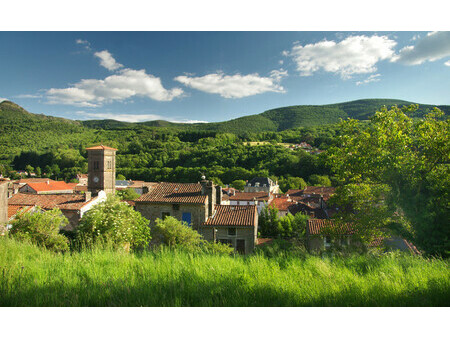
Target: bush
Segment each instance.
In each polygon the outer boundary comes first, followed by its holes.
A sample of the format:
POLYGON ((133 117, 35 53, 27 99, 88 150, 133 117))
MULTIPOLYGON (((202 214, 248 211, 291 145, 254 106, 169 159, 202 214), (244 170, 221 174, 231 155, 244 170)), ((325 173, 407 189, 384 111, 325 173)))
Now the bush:
POLYGON ((28 241, 56 252, 63 252, 69 250, 68 240, 64 235, 59 234, 60 228, 66 226, 68 222, 67 218, 62 214, 61 210, 55 208, 55 209, 48 211, 43 211, 41 208, 37 207, 35 212, 19 212, 12 223, 12 227, 10 233, 15 239, 23 241, 28 241))
POLYGON ((150 229, 148 225, 148 220, 126 203, 120 201, 118 197, 109 194, 106 201, 95 206, 83 216, 77 229, 77 236, 80 241, 86 243, 90 242, 94 243, 98 241, 103 242, 109 242, 115 246, 124 247, 130 246, 133 249, 146 246, 151 239, 150 233, 150 229))
POLYGON ((172 248, 179 248, 194 252, 204 252, 214 254, 225 254, 229 255, 234 253, 234 249, 226 244, 209 242, 203 239, 201 235, 183 222, 180 221, 173 217, 169 216, 163 220, 159 219, 156 220, 156 224, 153 229, 154 238, 159 242, 172 248))
POLYGON ((122 200, 134 200, 141 196, 133 189, 131 188, 126 188, 126 189, 119 191, 116 192, 116 195, 122 200))

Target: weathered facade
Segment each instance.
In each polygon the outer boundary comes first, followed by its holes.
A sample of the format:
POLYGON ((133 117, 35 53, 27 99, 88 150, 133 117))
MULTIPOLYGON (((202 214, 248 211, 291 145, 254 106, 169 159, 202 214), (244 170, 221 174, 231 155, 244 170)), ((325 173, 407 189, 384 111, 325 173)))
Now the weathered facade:
POLYGON ((88 151, 88 190, 92 192, 95 196, 99 191, 103 191, 108 194, 115 192, 116 168, 115 170, 116 153, 117 149, 101 145, 85 149, 88 151))
POLYGON ((203 180, 199 183, 174 183, 162 182, 150 188, 149 192, 144 194, 135 201, 135 208, 146 218, 150 221, 150 226, 154 225, 157 218, 162 219, 167 216, 172 216, 179 220, 185 222, 196 230, 212 213, 213 215, 216 201, 221 201, 221 189, 213 184, 212 181, 203 180))
POLYGON ((275 193, 279 193, 279 186, 277 182, 273 182, 270 178, 266 177, 257 177, 250 180, 252 181, 247 182, 244 188, 244 192, 260 192, 275 193))
POLYGON ((257 239, 258 223, 258 214, 256 205, 246 206, 216 205, 215 213, 204 222, 199 228, 199 232, 207 240, 231 245, 238 253, 245 254, 251 253, 254 250, 257 239))

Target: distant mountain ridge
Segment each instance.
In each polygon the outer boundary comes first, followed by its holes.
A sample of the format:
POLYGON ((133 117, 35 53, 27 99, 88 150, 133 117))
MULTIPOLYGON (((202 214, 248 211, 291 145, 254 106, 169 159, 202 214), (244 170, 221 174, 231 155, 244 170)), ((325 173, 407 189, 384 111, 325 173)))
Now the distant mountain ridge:
MULTIPOLYGON (((340 119, 351 118, 362 120, 367 119, 383 106, 390 107, 396 105, 400 107, 417 103, 396 99, 364 99, 353 101, 323 105, 302 105, 283 107, 272 109, 259 114, 245 116, 222 122, 200 123, 190 124, 176 123, 160 120, 132 123, 113 120, 97 120, 77 121, 63 118, 40 115, 30 113, 15 103, 8 101, 0 102, 0 123, 10 123, 14 121, 22 121, 27 120, 31 122, 45 121, 48 127, 57 127, 58 123, 70 124, 74 127, 94 129, 105 129, 109 130, 120 129, 138 129, 142 126, 158 128, 166 128, 180 130, 195 130, 236 133, 255 132, 278 131, 300 127, 310 127, 337 123, 340 119)), ((419 104, 418 117, 422 116, 428 112, 434 107, 441 109, 447 116, 450 112, 450 105, 435 105, 419 104)))

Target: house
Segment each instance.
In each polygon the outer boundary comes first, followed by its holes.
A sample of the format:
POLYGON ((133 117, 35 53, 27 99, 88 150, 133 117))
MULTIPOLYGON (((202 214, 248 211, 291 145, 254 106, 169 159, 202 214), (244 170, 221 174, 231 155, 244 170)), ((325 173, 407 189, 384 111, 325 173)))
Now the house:
POLYGON ((279 217, 283 217, 287 215, 290 211, 289 208, 296 205, 298 203, 287 196, 279 195, 275 195, 271 202, 267 205, 270 207, 278 209, 278 213, 279 217))
POLYGON ((148 192, 153 187, 159 183, 153 182, 149 182, 133 180, 116 180, 115 190, 133 189, 137 194, 141 195, 148 192))
POLYGON ((247 182, 244 188, 244 192, 257 192, 278 193, 279 191, 279 186, 277 182, 273 182, 270 178, 266 177, 257 177, 250 180, 252 181, 247 182))
POLYGON ((89 185, 88 184, 88 174, 84 174, 79 173, 76 177, 78 181, 78 185, 85 186, 89 185))
POLYGON ((20 193, 43 194, 68 194, 73 193, 73 187, 63 181, 55 181, 46 179, 46 181, 40 182, 28 182, 18 189, 20 193))
MULTIPOLYGON (((328 249, 333 245, 343 246, 354 245, 360 245, 353 237, 355 230, 350 224, 336 224, 334 220, 330 219, 310 219, 307 224, 306 235, 308 250, 313 251, 319 251, 328 249)), ((411 243, 405 239, 398 236, 389 236, 391 237, 377 238, 369 244, 369 247, 380 247, 387 251, 399 250, 413 254, 420 254, 420 251, 411 243)))
POLYGON ((91 197, 91 193, 89 192, 85 194, 35 194, 19 193, 11 197, 8 201, 8 207, 13 206, 17 207, 32 206, 38 206, 45 210, 50 210, 54 208, 57 208, 61 210, 64 216, 66 216, 69 221, 69 223, 65 230, 74 230, 82 216, 95 205, 106 200, 106 192, 100 191, 96 197, 91 197))
POLYGON ((0 181, 0 235, 4 234, 6 228, 5 227, 6 222, 7 224, 8 218, 8 181, 2 181, 4 180, 0 181))
POLYGON ((238 253, 245 254, 251 253, 254 249, 257 242, 258 220, 258 214, 256 205, 239 206, 223 205, 216 205, 214 213, 203 222, 198 231, 207 240, 231 245, 238 253))
POLYGON ((258 214, 260 214, 263 208, 272 201, 273 197, 274 196, 267 192, 236 192, 235 194, 229 197, 229 205, 233 206, 244 205, 257 205, 258 214))
POLYGON ((146 218, 150 221, 151 227, 157 218, 163 219, 168 216, 172 216, 179 220, 184 222, 196 229, 205 222, 207 218, 213 214, 215 209, 216 204, 221 204, 222 200, 222 192, 221 187, 213 184, 213 182, 205 179, 198 183, 176 183, 162 182, 153 186, 148 193, 144 194, 135 200, 135 208, 146 218))

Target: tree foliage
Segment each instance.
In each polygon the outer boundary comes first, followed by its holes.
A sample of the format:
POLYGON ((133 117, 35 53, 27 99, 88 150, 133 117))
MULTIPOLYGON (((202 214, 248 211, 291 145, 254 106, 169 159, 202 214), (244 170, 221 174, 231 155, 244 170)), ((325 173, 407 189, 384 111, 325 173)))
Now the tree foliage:
POLYGON ((450 149, 448 120, 444 119, 442 112, 437 109, 420 119, 413 119, 418 106, 405 107, 401 109, 394 106, 389 110, 385 107, 375 114, 366 128, 362 128, 356 120, 349 120, 341 123, 341 135, 339 139, 339 147, 334 147, 329 150, 329 162, 341 185, 334 198, 334 204, 341 206, 340 220, 353 222, 354 226, 365 233, 374 235, 389 228, 391 224, 401 224, 404 230, 410 233, 417 246, 429 254, 450 255, 449 196, 450 186, 449 163, 450 149))
POLYGON ((93 208, 84 214, 77 229, 77 235, 79 239, 95 242, 99 240, 111 243, 118 246, 124 246, 129 245, 133 248, 145 247, 151 241, 149 222, 138 212, 125 202, 121 202, 119 198, 112 195, 108 195, 107 200, 94 206, 93 208))
POLYGON ((9 233, 15 238, 19 240, 26 240, 43 247, 56 252, 63 252, 69 250, 68 240, 65 236, 60 234, 60 228, 65 227, 69 222, 59 209, 53 209, 48 211, 44 211, 37 206, 34 212, 19 212, 12 222, 12 226, 9 233))

